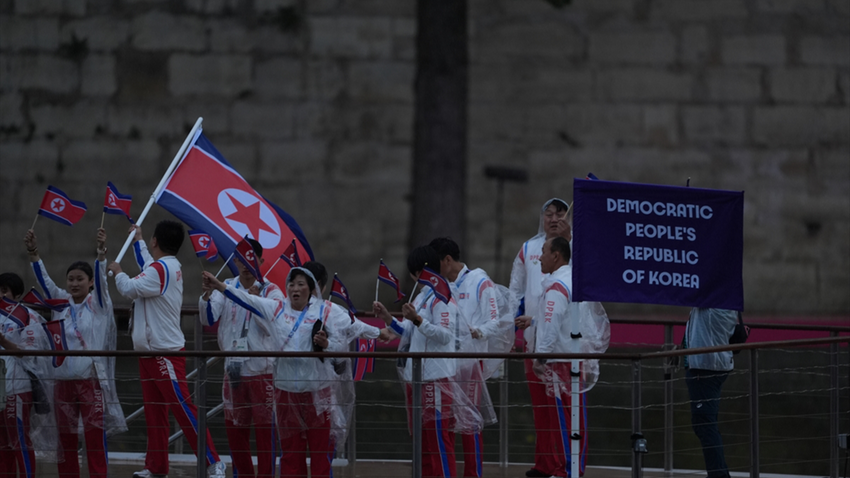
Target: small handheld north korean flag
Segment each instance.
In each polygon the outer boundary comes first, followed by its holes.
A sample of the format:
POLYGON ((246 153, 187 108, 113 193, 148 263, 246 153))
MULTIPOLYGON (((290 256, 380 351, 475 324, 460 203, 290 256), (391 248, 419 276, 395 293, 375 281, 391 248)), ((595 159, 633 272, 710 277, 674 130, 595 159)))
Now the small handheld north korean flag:
POLYGON ((24 328, 29 321, 29 315, 25 307, 24 307, 18 302, 2 297, 0 300, 0 315, 8 318, 20 328, 24 328))
POLYGON ((21 302, 35 306, 47 308, 55 312, 60 312, 70 307, 70 301, 66 299, 45 299, 36 289, 31 289, 21 300, 21 302))
POLYGON ((260 269, 259 259, 256 255, 252 245, 248 240, 247 234, 236 246, 235 251, 235 257, 249 270, 256 280, 263 284, 264 282, 260 269))
POLYGON ((378 275, 378 279, 383 282, 389 285, 395 289, 397 293, 397 298, 396 302, 400 301, 405 295, 400 290, 400 281, 381 260, 380 263, 378 275))
POLYGON ((52 186, 48 186, 39 209, 38 215, 44 216, 66 225, 71 226, 80 220, 86 212, 86 205, 82 202, 72 200, 62 191, 52 186))
POLYGON ((586 179, 589 180, 599 180, 597 176, 596 176, 591 172, 590 171, 587 175, 586 179))
POLYGON ((418 281, 421 284, 431 287, 436 297, 446 303, 450 302, 451 294, 451 290, 447 280, 432 270, 427 267, 424 267, 419 276, 418 281))
POLYGON ((211 262, 218 258, 218 250, 211 236, 199 230, 190 230, 188 233, 197 257, 204 257, 211 262))
POLYGON ((124 195, 119 192, 112 182, 108 182, 106 192, 104 203, 103 212, 109 214, 124 215, 132 224, 134 222, 130 214, 130 210, 132 199, 131 195, 124 195))
MULTIPOLYGON (((65 319, 48 322, 41 325, 50 339, 50 346, 53 351, 63 351, 68 349, 64 325, 65 319)), ((64 356, 53 356, 53 366, 58 367, 62 365, 66 357, 64 356)))
POLYGON ((358 313, 352 302, 349 294, 347 289, 337 275, 335 273, 332 285, 331 295, 336 297, 344 301, 353 319, 353 315, 358 313))
POLYGON ((296 242, 294 238, 291 243, 280 257, 280 259, 287 263, 291 267, 301 267, 302 265, 300 258, 298 255, 296 242))
MULTIPOLYGON (((355 357, 352 364, 353 374, 353 381, 361 381, 367 372, 374 372, 374 357, 367 358, 355 357)), ((376 339, 358 339, 356 340, 357 352, 374 352, 376 347, 376 339)))

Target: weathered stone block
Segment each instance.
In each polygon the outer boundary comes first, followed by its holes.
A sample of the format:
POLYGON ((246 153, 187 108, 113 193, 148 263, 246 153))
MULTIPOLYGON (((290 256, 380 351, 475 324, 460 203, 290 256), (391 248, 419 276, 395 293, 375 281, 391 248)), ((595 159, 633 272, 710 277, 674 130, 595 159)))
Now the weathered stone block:
POLYGON ((819 293, 817 289, 817 265, 809 261, 801 261, 794 263, 783 261, 751 263, 745 259, 743 271, 745 298, 745 304, 758 304, 763 312, 772 312, 785 314, 792 313, 803 313, 817 308, 817 300, 819 293), (787 290, 794 290, 796 294, 788 294, 787 290))
POLYGON ((332 182, 339 184, 352 184, 371 185, 375 184, 394 185, 398 184, 399 178, 411 177, 412 171, 412 149, 407 146, 394 146, 378 143, 351 142, 339 144, 339 148, 332 150, 329 159, 332 182))
POLYGON ((54 18, 23 18, 16 16, 1 15, 0 20, 0 50, 18 51, 23 50, 55 50, 59 44, 59 31, 58 20, 54 18))
POLYGON ((58 93, 69 93, 75 91, 79 85, 79 78, 77 66, 74 62, 46 55, 40 54, 33 56, 29 55, 23 56, 4 55, 0 57, 0 88, 7 90, 21 89, 25 90, 32 89, 40 89, 58 93))
POLYGON ((709 70, 706 74, 706 80, 708 91, 708 96, 710 100, 725 102, 727 101, 736 102, 751 102, 758 101, 761 96, 761 74, 759 70, 754 68, 737 68, 733 69, 709 70))
POLYGON ((199 116, 203 118, 203 126, 204 132, 214 134, 222 134, 230 131, 230 108, 227 104, 204 102, 195 102, 185 106, 184 121, 184 125, 193 125, 199 116))
POLYGON ((721 39, 721 52, 724 63, 730 64, 783 65, 786 61, 786 46, 785 37, 778 35, 753 35, 749 36, 740 36, 721 39))
POLYGON ((124 20, 105 15, 71 21, 62 25, 61 34, 61 42, 68 42, 74 37, 81 40, 85 40, 87 48, 92 51, 114 51, 127 43, 130 33, 130 23, 124 20))
POLYGON ((840 89, 841 94, 843 95, 844 103, 850 105, 850 71, 839 72, 839 80, 838 84, 840 89))
POLYGON ((575 27, 565 20, 556 16, 550 16, 546 18, 520 18, 515 22, 497 22, 470 33, 469 56, 479 62, 501 62, 508 58, 538 58, 553 61, 578 59, 585 54, 585 38, 575 27))
POLYGON ((551 139, 556 138, 557 131, 561 131, 576 141, 579 145, 586 146, 624 144, 634 144, 640 142, 643 137, 643 111, 639 105, 617 104, 592 104, 588 105, 567 105, 563 125, 551 124, 546 128, 547 123, 529 126, 539 129, 544 127, 551 139))
POLYGON ((297 7, 299 3, 297 0, 255 0, 254 5, 255 10, 259 12, 275 12, 281 8, 293 7, 297 7))
POLYGON ((744 143, 746 136, 746 118, 744 108, 736 107, 693 106, 683 108, 683 124, 685 136, 690 142, 701 143, 707 142, 731 145, 744 143))
POLYGON ((561 65, 554 65, 548 62, 525 62, 517 60, 503 63, 477 63, 470 65, 469 97, 471 101, 498 101, 527 102, 531 104, 558 102, 589 102, 593 100, 594 82, 593 72, 589 69, 567 68, 561 65))
POLYGON ((317 17, 310 20, 311 51, 317 55, 335 57, 375 59, 388 59, 392 56, 393 44, 393 26, 392 19, 388 17, 358 18, 334 17, 317 17))
POLYGON ((832 37, 806 37, 801 40, 800 49, 800 54, 802 62, 808 64, 838 66, 850 67, 850 37, 841 35, 832 37))
POLYGON ((209 26, 210 42, 210 47, 213 52, 220 53, 231 53, 236 52, 243 53, 251 51, 254 47, 254 36, 241 24, 235 18, 230 18, 223 20, 218 20, 211 22, 209 26))
POLYGON ((703 21, 720 18, 745 18, 749 15, 744 0, 661 0, 652 3, 651 15, 653 19, 687 21, 703 21))
POLYGON ((597 98, 605 100, 624 101, 685 100, 690 99, 692 84, 692 79, 690 75, 685 73, 643 68, 621 68, 623 69, 601 70, 597 76, 597 98))
POLYGON ((35 134, 39 137, 44 137, 45 135, 76 138, 91 138, 99 128, 103 129, 107 126, 106 105, 104 100, 82 100, 70 106, 39 105, 30 107, 30 117, 35 127, 35 134))
POLYGON ((168 82, 171 93, 178 96, 211 95, 236 96, 251 89, 251 58, 246 56, 226 55, 209 55, 201 56, 181 54, 172 54, 169 59, 168 64, 169 77, 168 82))
POLYGON ((177 16, 158 11, 154 11, 134 18, 131 25, 132 45, 139 50, 199 51, 206 49, 206 34, 203 23, 200 19, 189 16, 177 16))
POLYGON ((359 101, 370 102, 396 101, 401 102, 413 102, 413 83, 415 72, 415 65, 411 63, 365 62, 355 62, 350 65, 348 78, 349 82, 348 90, 352 98, 359 101))
POLYGON ((833 97, 836 92, 836 80, 835 71, 830 69, 778 69, 771 71, 771 83, 772 97, 779 102, 812 103, 822 103, 833 97))
POLYGON ((397 60, 415 61, 416 57, 416 46, 415 42, 417 29, 415 20, 408 18, 394 18, 392 21, 393 37, 393 48, 392 57, 397 60))
POLYGON ((710 47, 707 28, 702 25, 690 25, 683 28, 681 43, 681 61, 688 63, 701 63, 706 61, 710 51, 710 47))
POLYGON ((261 52, 282 53, 305 54, 305 42, 300 35, 295 32, 285 31, 276 26, 260 26, 250 30, 252 48, 261 52))
MULTIPOLYGON (((355 107, 323 111, 327 115, 325 124, 316 125, 332 137, 349 139, 354 138, 365 141, 401 143, 408 143, 412 142, 413 126, 413 108, 411 104, 392 103, 359 105, 355 107)), ((299 127, 300 135, 311 132, 299 127)), ((307 112, 302 110, 302 115, 307 112)))
MULTIPOLYGON (((107 115, 107 130, 111 133, 122 137, 139 138, 156 138, 162 136, 168 136, 179 135, 183 129, 183 125, 188 122, 184 119, 182 108, 176 105, 165 105, 161 106, 151 105, 113 105, 108 108, 107 115)), ((189 124, 195 124, 193 119, 189 124)))
POLYGON ((93 96, 111 96, 117 90, 115 70, 115 57, 107 55, 90 55, 82 62, 81 71, 81 91, 84 95, 93 96))
POLYGON ((232 129, 235 134, 256 138, 263 138, 284 140, 294 138, 295 109, 293 104, 283 103, 270 104, 266 103, 259 104, 239 101, 233 104, 231 115, 232 129))
POLYGON ((190 11, 211 14, 221 13, 226 9, 235 10, 239 5, 239 0, 185 0, 186 8, 190 11))
POLYGON ((0 95, 0 131, 6 131, 11 133, 15 131, 21 132, 24 122, 23 112, 22 108, 23 104, 23 96, 14 92, 5 92, 0 95))
POLYGON ((302 95, 304 82, 308 80, 303 73, 302 60, 288 58, 275 58, 256 65, 256 76, 254 84, 254 90, 260 97, 269 98, 299 99, 302 95))
POLYGON ((83 16, 86 12, 86 0, 14 0, 15 13, 29 15, 45 14, 52 15, 60 15, 65 14, 73 16, 83 16))
MULTIPOLYGON (((302 84, 306 91, 306 97, 312 100, 335 100, 347 86, 347 79, 345 69, 347 62, 343 61, 321 59, 317 59, 306 62, 306 81, 302 84)), ((260 82, 258 74, 258 84, 260 82)))
POLYGON ((827 0, 829 7, 833 9, 837 14, 844 16, 850 16, 850 2, 843 0, 827 0))
POLYGON ((643 142, 649 145, 660 147, 669 147, 679 143, 677 106, 671 105, 648 105, 642 107, 643 117, 643 142))
POLYGON ((46 174, 55 169, 59 156, 59 149, 56 143, 43 140, 37 140, 28 142, 14 141, 15 142, 5 141, 0 144, 0 159, 2 159, 2 166, 4 182, 7 186, 16 183, 34 181, 37 176, 46 174))
POLYGON ((799 13, 804 14, 814 12, 821 12, 825 9, 825 4, 824 0, 758 0, 756 7, 760 12, 784 14, 793 13, 799 13))
POLYGON ((778 106, 776 107, 758 107, 754 110, 753 125, 753 140, 760 144, 775 145, 814 145, 822 143, 843 144, 850 144, 850 108, 795 106, 778 106))
POLYGON ((161 151, 159 144, 154 140, 127 141, 101 140, 80 140, 71 142, 62 150, 61 159, 63 166, 61 176, 64 180, 73 181, 102 182, 104 186, 107 180, 122 177, 121 184, 137 185, 158 180, 165 171, 159 167, 161 151), (128 165, 132 165, 132 175, 127 174, 128 165))
POLYGON ((589 42, 589 58, 592 63, 650 64, 658 65, 672 63, 676 58, 676 39, 670 32, 655 32, 637 31, 635 32, 603 32, 591 34, 589 42))
POLYGON ((320 141, 287 142, 268 141, 261 143, 259 150, 260 165, 259 170, 260 176, 267 178, 280 178, 282 184, 295 184, 307 181, 316 181, 322 179, 325 174, 328 157, 327 143, 320 141))

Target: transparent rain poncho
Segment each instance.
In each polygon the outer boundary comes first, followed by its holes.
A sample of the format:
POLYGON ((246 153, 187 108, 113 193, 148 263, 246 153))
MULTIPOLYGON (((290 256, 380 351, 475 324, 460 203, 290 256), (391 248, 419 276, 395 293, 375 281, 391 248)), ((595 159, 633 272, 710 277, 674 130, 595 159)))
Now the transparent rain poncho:
MULTIPOLYGON (((479 433, 484 425, 495 422, 495 414, 483 383, 483 375, 477 359, 434 358, 436 359, 422 359, 422 407, 421 414, 424 427, 437 420, 437 410, 441 419, 446 421, 455 433, 479 433), (477 392, 481 399, 473 401, 477 392), (479 409, 487 415, 485 419, 479 409)), ((410 320, 401 321, 394 319, 391 328, 400 337, 399 352, 463 352, 472 339, 469 326, 460 314, 454 299, 447 304, 436 298, 430 288, 423 288, 412 302, 424 322, 417 328, 410 320)), ((397 367, 407 402, 408 425, 412 433, 412 374, 412 359, 399 359, 397 367)))
MULTIPOLYGON (((29 407, 29 445, 35 453, 37 462, 59 463, 64 459, 59 445, 55 417, 55 411, 52 376, 52 359, 48 357, 19 357, 5 356, 4 360, 6 369, 5 380, 6 408, 3 413, 27 413, 26 409, 16 396, 20 394, 31 393, 32 401, 29 407), (16 411, 7 410, 14 396, 16 411)), ((9 318, 0 316, 0 330, 7 339, 23 350, 50 350, 49 339, 42 326, 43 320, 39 315, 22 305, 18 305, 26 310, 29 317, 29 323, 23 327, 12 322, 9 318)), ((7 443, 19 443, 20 435, 19 430, 4 428, 5 432, 15 434, 7 439, 7 443)))
MULTIPOLYGON (((43 262, 39 261, 32 264, 33 268, 38 268, 37 274, 41 285, 48 297, 70 300, 72 306, 60 312, 52 312, 53 320, 64 320, 66 338, 69 350, 117 350, 117 328, 114 318, 113 306, 107 285, 106 261, 95 261, 93 269, 94 275, 94 288, 83 300, 81 304, 74 304, 71 294, 56 285, 49 276, 43 262)), ((117 393, 115 382, 115 357, 66 357, 62 365, 51 370, 54 381, 96 379, 101 389, 89 397, 77 397, 85 401, 99 401, 103 402, 102 419, 99 407, 87 407, 88 413, 83 413, 83 408, 57 403, 57 413, 63 413, 67 418, 82 412, 79 420, 81 431, 88 427, 103 427, 108 437, 127 430, 124 414, 117 393)))
MULTIPOLYGON (((353 392, 336 371, 332 360, 312 357, 298 358, 277 358, 275 370, 276 406, 294 408, 298 412, 287 414, 278 414, 278 428, 281 438, 291 437, 309 428, 331 427, 330 436, 340 444, 348 429, 349 410, 353 405, 353 392), (289 397, 289 402, 283 397, 289 397)), ((332 323, 328 324, 332 309, 330 302, 322 300, 316 289, 308 304, 302 311, 294 311, 288 297, 281 312, 275 319, 279 342, 278 350, 308 352, 314 350, 313 337, 320 329, 326 332, 329 344, 326 350, 342 350, 344 346, 344 333, 335 333, 332 323)), ((313 275, 306 269, 298 267, 290 270, 286 282, 290 282, 293 271, 301 270, 317 284, 313 275)))

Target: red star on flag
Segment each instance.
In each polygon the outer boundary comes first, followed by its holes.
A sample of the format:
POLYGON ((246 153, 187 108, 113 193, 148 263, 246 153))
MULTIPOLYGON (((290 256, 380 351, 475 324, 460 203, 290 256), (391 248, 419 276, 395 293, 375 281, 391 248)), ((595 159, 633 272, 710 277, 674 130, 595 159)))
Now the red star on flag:
POLYGON ((266 231, 272 234, 276 234, 274 230, 267 226, 260 216, 260 202, 258 201, 248 206, 244 206, 241 202, 235 199, 232 195, 227 194, 236 210, 225 218, 227 219, 242 223, 247 227, 252 238, 259 239, 261 231, 266 231))

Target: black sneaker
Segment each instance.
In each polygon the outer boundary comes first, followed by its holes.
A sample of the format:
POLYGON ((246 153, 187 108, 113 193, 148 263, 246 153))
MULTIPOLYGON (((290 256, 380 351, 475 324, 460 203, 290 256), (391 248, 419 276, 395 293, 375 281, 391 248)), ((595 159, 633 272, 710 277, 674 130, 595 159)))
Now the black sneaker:
POLYGON ((133 478, 167 478, 168 474, 154 474, 145 468, 144 470, 138 471, 133 473, 133 478))
POLYGON ((551 475, 547 473, 544 473, 540 471, 535 468, 531 469, 525 473, 525 476, 531 478, 549 478, 551 475))

